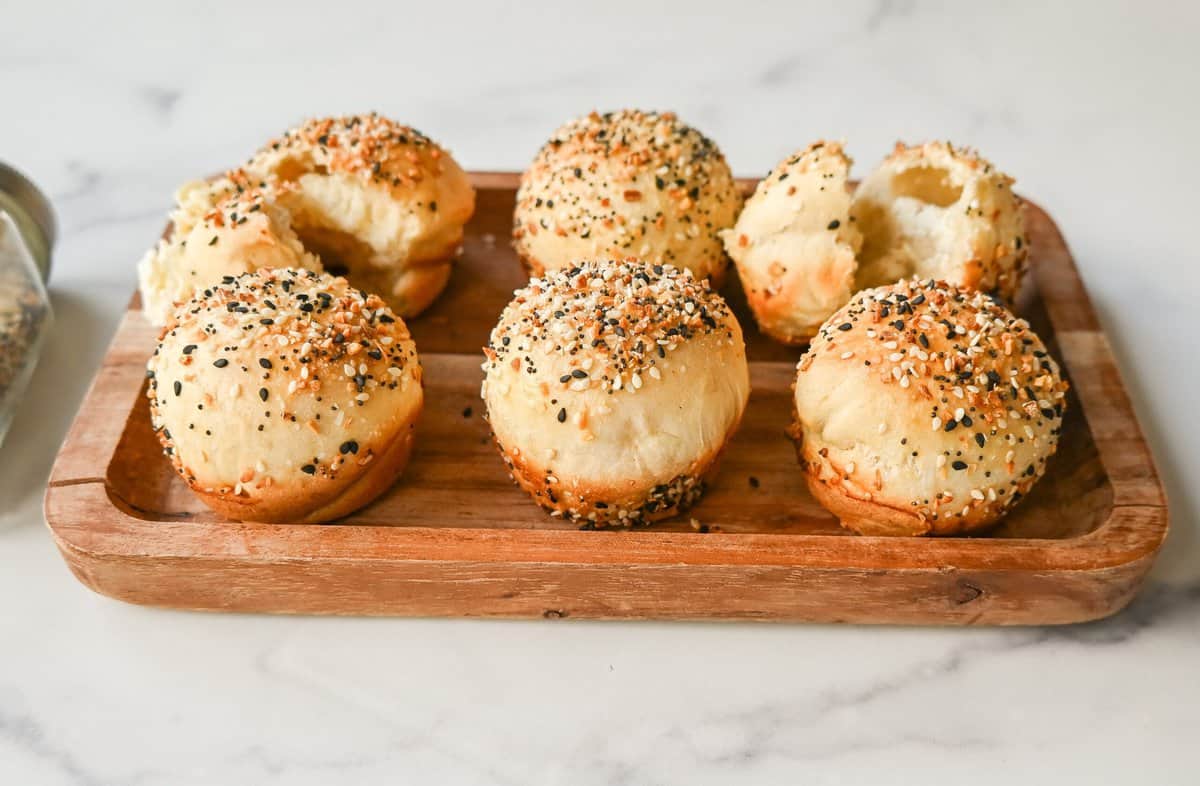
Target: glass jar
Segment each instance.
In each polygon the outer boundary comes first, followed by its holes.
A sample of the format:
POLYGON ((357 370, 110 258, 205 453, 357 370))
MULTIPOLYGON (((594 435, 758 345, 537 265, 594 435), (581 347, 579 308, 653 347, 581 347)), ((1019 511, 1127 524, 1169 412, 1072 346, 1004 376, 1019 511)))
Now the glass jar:
POLYGON ((49 274, 51 249, 55 238, 55 222, 49 202, 34 184, 15 170, 0 162, 0 443, 2 443, 19 400, 32 375, 42 343, 51 326, 52 314, 45 284, 49 274))

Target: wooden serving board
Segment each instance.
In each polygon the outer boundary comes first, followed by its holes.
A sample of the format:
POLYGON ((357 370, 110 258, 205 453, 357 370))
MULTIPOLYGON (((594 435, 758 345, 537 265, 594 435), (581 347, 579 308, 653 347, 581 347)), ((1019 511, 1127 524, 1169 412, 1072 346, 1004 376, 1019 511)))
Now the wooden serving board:
POLYGON ((848 535, 808 494, 785 430, 790 418, 790 386, 799 352, 757 334, 733 275, 726 291, 746 331, 753 390, 746 417, 709 492, 690 514, 640 530, 586 531, 544 514, 511 482, 491 443, 479 398, 481 349, 497 316, 525 276, 508 243, 516 174, 474 174, 479 208, 467 231, 465 251, 446 292, 429 312, 410 322, 426 371, 426 404, 411 465, 385 497, 333 525, 269 525, 221 521, 190 494, 162 456, 149 422, 143 370, 156 336, 134 298, 58 456, 45 497, 46 520, 67 563, 79 580, 99 593, 135 603, 175 608, 321 614, 654 619, 736 619, 909 624, 1055 624, 1100 618, 1123 608, 1137 591, 1167 531, 1165 495, 1108 346, 1061 235, 1045 212, 1029 204, 1032 273, 1017 305, 1064 364, 1074 389, 1061 443, 1044 479, 1010 516, 987 536, 970 538, 879 538, 848 535))

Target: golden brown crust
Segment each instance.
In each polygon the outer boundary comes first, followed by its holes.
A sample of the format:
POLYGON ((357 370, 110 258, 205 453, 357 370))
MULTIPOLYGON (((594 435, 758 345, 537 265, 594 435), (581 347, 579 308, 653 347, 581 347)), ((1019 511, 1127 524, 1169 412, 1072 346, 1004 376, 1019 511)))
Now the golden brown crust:
POLYGON ((721 233, 727 251, 735 263, 750 307, 762 332, 791 345, 805 342, 832 312, 845 303, 852 294, 857 263, 855 257, 863 239, 850 217, 851 198, 846 186, 851 163, 840 142, 820 141, 782 160, 768 176, 760 181, 733 228, 721 233))
POLYGON ((282 269, 226 277, 175 310, 148 365, 152 423, 179 476, 208 504, 226 516, 263 521, 318 521, 343 515, 376 496, 396 478, 411 451, 412 430, 423 402, 420 362, 407 328, 379 299, 350 288, 344 279, 305 271, 282 269))
POLYGON ((421 313, 433 303, 445 289, 453 273, 457 244, 452 248, 444 250, 441 257, 406 266, 401 272, 389 269, 379 271, 373 268, 358 269, 354 284, 367 291, 375 293, 382 297, 398 315, 410 317, 421 313))
POLYGON ((584 523, 584 527, 633 526, 646 525, 669 518, 687 510, 698 501, 719 469, 720 460, 740 422, 740 417, 724 443, 697 461, 686 471, 667 482, 648 489, 635 482, 623 485, 574 483, 563 485, 551 471, 528 460, 518 452, 508 452, 493 433, 493 441, 515 482, 541 507, 553 516, 584 523))
POLYGON ((388 188, 397 196, 424 196, 423 182, 443 176, 448 156, 446 151, 418 130, 373 112, 365 114, 308 119, 267 143, 246 165, 252 172, 265 170, 285 181, 295 180, 303 173, 317 169, 330 173, 345 173, 388 188))
POLYGON ((516 294, 501 316, 485 350, 483 396, 498 447, 518 483, 544 507, 561 516, 598 525, 635 523, 660 518, 691 503, 703 490, 703 480, 740 421, 750 389, 741 330, 725 302, 703 281, 697 281, 686 271, 629 260, 618 262, 586 262, 533 280, 516 294))
POLYGON ((325 523, 341 518, 368 504, 388 490, 407 466, 415 440, 415 419, 406 432, 392 440, 359 475, 346 483, 328 483, 325 489, 315 493, 276 486, 261 490, 253 497, 233 496, 226 492, 209 491, 194 484, 189 484, 193 493, 218 514, 230 520, 266 523, 325 523))
POLYGON ((786 343, 797 344, 814 335, 818 326, 858 290, 887 284, 914 275, 993 293, 1011 303, 1019 288, 1028 258, 1021 201, 1012 191, 1013 180, 971 150, 939 141, 912 147, 901 145, 849 195, 846 186, 851 162, 838 142, 819 141, 785 159, 759 183, 734 227, 721 233, 727 250, 737 266, 749 304, 762 332, 786 343))
POLYGON ((171 237, 150 250, 139 264, 139 278, 146 314, 153 324, 164 325, 173 307, 222 276, 268 268, 345 269, 353 284, 382 296, 400 316, 413 316, 428 307, 444 289, 461 246, 464 228, 473 213, 475 193, 468 178, 450 154, 416 130, 373 114, 309 120, 269 143, 241 169, 227 173, 213 182, 188 183, 178 192, 171 237))
POLYGON ((382 296, 399 316, 414 316, 434 301, 449 278, 451 264, 460 249, 464 228, 475 208, 475 193, 467 176, 449 153, 415 129, 372 114, 311 119, 267 144, 246 166, 251 171, 276 183, 276 199, 291 213, 292 225, 304 243, 320 253, 327 266, 337 263, 346 268, 351 281, 382 296))
POLYGON ((796 449, 808 488, 818 503, 838 517, 841 526, 858 534, 872 536, 907 536, 976 534, 994 525, 998 520, 993 511, 974 509, 964 516, 933 521, 922 510, 881 500, 864 498, 862 490, 843 484, 846 469, 834 469, 832 473, 822 472, 828 462, 819 460, 806 460, 802 438, 797 438, 796 449))
POLYGON ((1056 449, 1068 390, 1055 362, 1029 326, 984 294, 930 281, 908 280, 863 292, 826 322, 798 366, 793 400, 796 421, 790 433, 798 443, 798 455, 816 497, 850 529, 877 534, 952 534, 972 532, 993 524, 1031 490, 1056 449))
POLYGON ((195 291, 228 275, 235 275, 260 269, 285 267, 321 270, 320 260, 303 246, 292 227, 290 214, 276 203, 273 183, 254 178, 242 170, 234 170, 213 181, 184 184, 176 194, 176 206, 171 215, 172 231, 170 237, 160 241, 145 254, 137 267, 144 312, 151 323, 160 326, 168 321, 175 305, 192 297, 195 291))
POLYGON ((673 114, 625 110, 603 114, 595 113, 570 121, 557 130, 522 176, 513 223, 514 248, 536 275, 585 259, 636 256, 648 262, 689 268, 697 277, 719 276, 729 264, 717 232, 733 224, 743 198, 718 147, 673 114))
POLYGON ((918 515, 889 506, 862 500, 848 493, 840 486, 823 481, 806 472, 807 485, 814 498, 825 508, 839 517, 841 526, 860 535, 893 536, 919 536, 929 534, 930 530, 929 522, 918 515))
POLYGON ((759 331, 773 340, 788 346, 805 346, 809 344, 811 336, 795 334, 787 332, 778 331, 773 328, 769 328, 762 324, 758 324, 759 331))

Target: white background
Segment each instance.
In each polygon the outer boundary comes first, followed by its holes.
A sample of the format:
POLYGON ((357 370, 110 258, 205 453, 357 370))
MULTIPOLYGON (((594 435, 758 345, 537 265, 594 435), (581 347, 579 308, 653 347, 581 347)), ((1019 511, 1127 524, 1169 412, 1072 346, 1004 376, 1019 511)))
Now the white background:
POLYGON ((65 3, 0 1, 0 157, 27 171, 53 196, 62 226, 52 283, 59 324, 0 458, 0 784, 197 784, 379 782, 541 784, 974 782, 1195 783, 1200 602, 1195 483, 1200 470, 1195 325, 1200 259, 1197 247, 1200 15, 1193 3, 825 3, 609 2, 590 10, 559 3, 65 3), (575 113, 623 106, 673 109, 718 141, 738 174, 762 174, 784 155, 818 137, 845 138, 863 173, 901 139, 945 138, 977 146, 1059 221, 1117 353, 1171 498, 1172 531, 1148 589, 1127 613, 1107 622, 1056 630, 957 630, 782 626, 313 619, 176 613, 131 607, 93 595, 67 573, 44 527, 39 503, 51 460, 133 287, 135 262, 160 229, 176 184, 238 163, 266 139, 304 116, 376 109, 432 134, 469 169, 521 169, 554 126, 575 113))

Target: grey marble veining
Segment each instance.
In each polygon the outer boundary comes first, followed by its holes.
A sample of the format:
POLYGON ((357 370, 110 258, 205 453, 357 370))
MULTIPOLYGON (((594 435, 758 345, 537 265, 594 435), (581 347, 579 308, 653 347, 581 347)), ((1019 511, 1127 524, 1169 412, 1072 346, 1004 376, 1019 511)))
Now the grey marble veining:
POLYGON ((1200 272, 1194 217, 1200 113, 1195 104, 1200 16, 1194 5, 1163 2, 937 4, 899 0, 824 4, 693 2, 678 6, 620 0, 589 9, 557 4, 440 3, 406 8, 387 3, 296 4, 22 3, 0 8, 6 43, 0 51, 0 157, 30 172, 53 196, 62 226, 52 288, 59 324, 0 457, 0 784, 306 784, 394 782, 527 784, 890 783, 1195 783, 1200 690, 1200 563, 1194 482, 1200 474, 1200 427, 1193 412, 1200 372, 1191 320, 1200 272), (442 140, 469 169, 520 169, 559 121, 590 109, 626 105, 673 108, 719 142, 737 173, 761 174, 787 153, 821 136, 845 138, 861 174, 898 139, 947 138, 974 145, 1018 178, 1018 188, 1054 214, 1069 241, 1124 370, 1171 496, 1172 532, 1146 591, 1113 620, 1059 629, 962 630, 793 626, 320 619, 174 613, 125 606, 87 593, 65 570, 43 526, 39 499, 50 463, 133 286, 135 261, 159 231, 176 185, 241 161, 262 141, 307 114, 379 109, 442 140))

